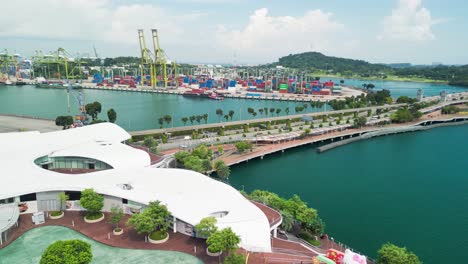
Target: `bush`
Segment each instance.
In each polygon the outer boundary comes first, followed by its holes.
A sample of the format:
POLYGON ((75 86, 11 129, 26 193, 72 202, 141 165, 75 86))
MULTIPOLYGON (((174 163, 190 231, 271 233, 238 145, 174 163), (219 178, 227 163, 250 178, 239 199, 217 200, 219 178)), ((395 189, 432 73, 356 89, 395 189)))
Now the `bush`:
POLYGON ((162 240, 166 238, 167 238, 168 234, 166 231, 156 231, 152 232, 149 236, 150 239, 155 240, 162 240))
POLYGON ((157 147, 156 146, 152 146, 154 147, 149 148, 149 150, 151 153, 158 154, 159 151, 157 147))
POLYGON ((315 246, 320 246, 321 244, 321 242, 317 240, 315 240, 315 237, 314 237, 308 233, 304 232, 300 232, 298 236, 306 241, 311 244, 315 246))
POLYGON ((62 211, 52 211, 51 213, 50 211, 50 216, 56 217, 61 215, 62 213, 62 211))
POLYGON ((242 264, 246 263, 246 258, 245 256, 241 254, 234 253, 229 255, 224 259, 223 264, 242 264))
POLYGON ((86 219, 89 220, 95 220, 100 219, 103 215, 103 213, 99 212, 95 213, 87 213, 86 215, 86 219))
POLYGON ((149 148, 156 146, 157 146, 157 142, 156 141, 152 136, 149 136, 144 138, 143 145, 149 148))
POLYGON ((90 244, 80 240, 69 240, 61 241, 59 240, 48 246, 44 252, 41 257, 40 264, 52 264, 56 263, 65 264, 86 264, 91 263, 93 256, 90 244))
POLYGON ((252 143, 248 141, 240 141, 235 144, 237 151, 241 153, 245 151, 245 150, 252 149, 252 143))

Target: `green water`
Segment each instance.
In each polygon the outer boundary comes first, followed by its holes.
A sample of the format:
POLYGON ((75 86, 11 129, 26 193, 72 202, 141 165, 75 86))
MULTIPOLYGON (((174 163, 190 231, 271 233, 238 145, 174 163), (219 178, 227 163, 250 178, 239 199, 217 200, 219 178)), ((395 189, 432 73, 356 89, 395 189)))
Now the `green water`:
POLYGON ((313 207, 318 209, 327 226, 326 231, 334 238, 374 258, 378 249, 386 241, 407 247, 416 253, 424 263, 467 263, 468 245, 468 125, 438 128, 432 130, 384 137, 354 143, 321 154, 317 154, 313 146, 306 147, 271 156, 233 167, 230 179, 232 185, 250 192, 255 189, 266 189, 287 197, 293 194, 298 194, 313 207))
POLYGON ((125 264, 129 263, 150 264, 163 264, 170 263, 193 264, 203 264, 202 261, 190 255, 184 253, 172 251, 152 250, 138 250, 117 248, 108 246, 97 242, 73 230, 64 227, 54 226, 47 226, 30 230, 5 248, 0 250, 0 264, 35 264, 39 263, 42 253, 49 245, 58 240, 80 239, 92 245, 93 259, 91 263, 96 264, 125 264))
MULTIPOLYGON (((256 109, 265 107, 282 108, 280 115, 285 115, 286 106, 290 108, 290 114, 294 114, 295 107, 304 105, 301 103, 258 100, 234 99, 227 99, 220 101, 206 99, 185 97, 176 95, 113 91, 96 90, 84 89, 85 102, 100 101, 103 109, 98 118, 107 119, 107 111, 110 107, 117 111, 117 124, 130 131, 159 128, 158 119, 167 114, 173 116, 173 123, 164 126, 183 126, 181 118, 186 116, 208 114, 208 123, 223 121, 216 114, 216 109, 221 108, 226 115, 230 109, 234 111, 233 121, 241 119, 253 119, 253 116, 248 114, 247 110, 248 106, 256 109)), ((68 115, 67 91, 60 89, 43 89, 28 85, 19 87, 11 86, 0 86, 0 114, 12 114, 54 119, 59 115, 68 115)), ((71 115, 78 114, 78 108, 75 100, 71 95, 71 115)), ((305 111, 309 112, 330 110, 330 106, 315 110, 309 106, 305 111)), ((258 113, 256 118, 265 117, 258 113)), ((198 124, 195 120, 194 124, 198 124)))

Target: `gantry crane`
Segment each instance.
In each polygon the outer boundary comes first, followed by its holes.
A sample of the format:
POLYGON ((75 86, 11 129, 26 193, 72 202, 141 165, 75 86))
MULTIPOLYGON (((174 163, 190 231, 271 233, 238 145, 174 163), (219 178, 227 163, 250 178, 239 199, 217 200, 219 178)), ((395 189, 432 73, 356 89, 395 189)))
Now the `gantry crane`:
POLYGON ((146 47, 146 43, 143 30, 139 28, 138 32, 140 51, 140 70, 143 79, 144 74, 149 73, 151 78, 151 83, 152 87, 156 87, 158 84, 166 89, 168 87, 169 77, 169 72, 174 77, 178 76, 177 67, 175 63, 170 63, 164 51, 161 47, 159 43, 159 38, 157 29, 152 29, 152 36, 153 52, 146 47))
POLYGON ((75 99, 78 103, 79 108, 78 109, 80 113, 80 114, 75 117, 76 123, 80 126, 87 124, 87 120, 88 120, 86 113, 85 103, 84 99, 84 95, 82 91, 77 92, 74 88, 72 84, 68 83, 67 84, 68 88, 67 91, 68 111, 69 112, 71 111, 70 96, 71 93, 75 99))
POLYGON ((57 79, 61 79, 63 76, 67 79, 77 79, 81 77, 82 73, 81 65, 83 62, 78 58, 73 58, 62 48, 58 48, 56 51, 49 54, 44 54, 40 51, 36 51, 36 53, 33 57, 33 61, 36 68, 40 68, 43 67, 43 74, 48 76, 49 79, 50 77, 51 66, 56 68, 57 79))

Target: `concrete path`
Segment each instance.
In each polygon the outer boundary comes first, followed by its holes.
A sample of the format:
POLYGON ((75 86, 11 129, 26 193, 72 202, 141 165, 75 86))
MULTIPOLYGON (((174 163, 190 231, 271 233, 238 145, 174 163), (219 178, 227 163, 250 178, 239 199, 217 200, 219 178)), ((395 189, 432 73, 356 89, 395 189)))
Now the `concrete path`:
POLYGON ((27 131, 32 131, 47 132, 61 130, 61 127, 55 125, 55 121, 43 119, 37 119, 33 118, 12 116, 4 115, 0 115, 0 133, 10 132, 27 131))

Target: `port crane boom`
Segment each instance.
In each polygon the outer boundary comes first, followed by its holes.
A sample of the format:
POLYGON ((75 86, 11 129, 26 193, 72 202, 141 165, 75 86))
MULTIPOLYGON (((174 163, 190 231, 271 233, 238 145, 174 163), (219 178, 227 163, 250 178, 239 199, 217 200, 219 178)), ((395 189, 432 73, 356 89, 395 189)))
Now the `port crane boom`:
POLYGON ((77 122, 80 126, 86 124, 87 119, 83 92, 81 91, 78 92, 74 89, 72 84, 68 83, 67 85, 68 87, 67 91, 68 111, 69 112, 71 111, 70 96, 71 93, 77 102, 78 102, 80 115, 75 118, 79 121, 77 122))

